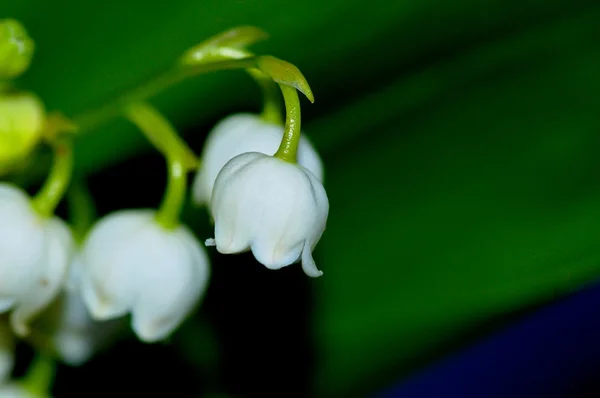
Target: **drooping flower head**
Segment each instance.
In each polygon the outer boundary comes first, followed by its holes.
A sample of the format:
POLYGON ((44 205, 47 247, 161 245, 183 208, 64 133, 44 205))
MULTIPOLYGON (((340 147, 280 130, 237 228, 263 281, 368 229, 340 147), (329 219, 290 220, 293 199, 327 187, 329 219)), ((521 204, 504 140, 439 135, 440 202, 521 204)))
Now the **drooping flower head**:
MULTIPOLYGON (((202 156, 202 163, 194 181, 193 189, 194 201, 199 204, 205 204, 210 206, 213 188, 217 176, 226 163, 238 155, 249 152, 257 152, 272 155, 277 151, 284 133, 284 127, 261 119, 258 115, 244 113, 229 116, 218 123, 210 132, 204 146, 202 156)), ((318 154, 308 139, 302 136, 299 143, 298 154, 298 163, 312 172, 318 180, 323 181, 323 166, 318 154)))
POLYGON ((131 210, 113 213, 96 224, 85 243, 83 251, 82 293, 85 302, 93 317, 98 320, 113 319, 130 313, 132 317, 132 327, 140 339, 148 343, 166 339, 192 311, 204 293, 209 277, 209 264, 207 255, 197 240, 184 225, 168 230, 156 222, 156 212, 148 210, 131 210))
POLYGON ((219 175, 215 184, 212 200, 212 215, 215 221, 215 239, 206 243, 210 245, 215 245, 218 251, 225 254, 242 252, 250 249, 257 260, 269 269, 279 269, 295 262, 301 258, 303 270, 311 277, 317 277, 323 274, 317 268, 312 256, 312 251, 324 232, 329 209, 328 198, 322 185, 313 173, 301 166, 287 162, 278 158, 254 152, 240 155, 228 162, 219 175))
POLYGON ((93 319, 83 301, 81 289, 82 262, 80 252, 75 253, 69 271, 68 278, 61 292, 43 313, 34 321, 30 338, 33 344, 42 348, 52 350, 63 361, 72 366, 79 366, 85 363, 97 352, 115 341, 125 326, 125 319, 121 318, 105 321, 97 321, 93 319))
POLYGON ((73 244, 71 234, 67 226, 57 217, 44 217, 37 213, 26 193, 10 184, 0 183, 0 260, 0 312, 12 311, 10 319, 16 334, 27 335, 29 322, 53 300, 61 289, 67 275, 68 266, 70 262, 73 244))

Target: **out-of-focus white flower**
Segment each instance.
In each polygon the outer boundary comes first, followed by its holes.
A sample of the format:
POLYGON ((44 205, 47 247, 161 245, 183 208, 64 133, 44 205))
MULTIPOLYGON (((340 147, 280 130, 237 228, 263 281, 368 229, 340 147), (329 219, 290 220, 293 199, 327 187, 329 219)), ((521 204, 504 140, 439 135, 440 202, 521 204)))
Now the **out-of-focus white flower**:
POLYGON ((18 383, 13 382, 4 385, 0 385, 0 397, 3 398, 48 398, 28 391, 25 387, 18 383))
MULTIPOLYGON (((219 122, 210 132, 203 149, 201 166, 195 178, 193 186, 193 198, 196 203, 210 205, 213 187, 218 174, 225 164, 233 158, 243 153, 256 152, 272 155, 276 152, 282 139, 284 130, 283 126, 278 125, 262 120, 259 115, 242 113, 230 116, 219 122)), ((318 180, 323 181, 323 168, 321 160, 318 154, 305 136, 301 136, 297 156, 298 163, 311 171, 318 180)))
POLYGON ((167 338, 192 311, 204 292, 209 278, 209 260, 203 248, 188 229, 182 225, 170 231, 156 222, 156 212, 149 210, 128 210, 114 213, 101 220, 90 232, 83 248, 83 261, 81 285, 84 301, 93 318, 100 320, 109 320, 131 312, 133 329, 142 341, 154 342, 167 338))
POLYGON ((0 314, 12 310, 10 317, 11 326, 18 335, 26 335, 28 331, 28 323, 56 297, 65 281, 73 247, 71 234, 67 226, 58 218, 44 218, 33 209, 29 197, 21 190, 9 184, 0 182, 0 314))
POLYGON ((238 253, 250 249, 257 260, 270 269, 279 269, 295 262, 301 258, 303 270, 308 276, 317 277, 323 274, 317 268, 312 256, 312 251, 324 232, 329 209, 329 202, 323 186, 313 173, 301 166, 284 161, 278 158, 254 152, 242 154, 229 161, 218 175, 213 192, 211 209, 215 224, 215 239, 208 239, 206 245, 215 245, 219 252, 225 254, 238 253))
POLYGON ((89 360, 97 351, 114 342, 126 324, 125 317, 106 321, 96 321, 92 318, 83 301, 81 290, 81 278, 82 268, 81 255, 77 252, 73 257, 67 282, 62 292, 32 325, 32 339, 34 344, 49 345, 64 362, 72 366, 80 366, 89 360))
POLYGON ((1 319, 0 322, 0 384, 5 383, 10 377, 14 366, 14 362, 15 338, 7 319, 1 319))

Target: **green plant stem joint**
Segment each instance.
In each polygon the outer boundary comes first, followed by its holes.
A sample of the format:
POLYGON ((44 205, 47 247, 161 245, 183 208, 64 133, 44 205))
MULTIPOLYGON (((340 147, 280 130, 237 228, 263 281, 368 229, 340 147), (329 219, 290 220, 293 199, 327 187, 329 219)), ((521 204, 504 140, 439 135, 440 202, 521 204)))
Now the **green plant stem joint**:
POLYGON ((168 229, 176 228, 179 224, 179 219, 185 200, 187 188, 187 172, 196 169, 198 165, 197 159, 166 118, 150 105, 142 102, 138 102, 128 106, 125 110, 125 116, 140 129, 157 150, 165 156, 168 166, 168 181, 165 196, 157 214, 157 221, 164 227, 168 229))
MULTIPOLYGON (((189 67, 195 65, 210 64, 208 63, 230 60, 238 60, 256 56, 253 53, 242 48, 225 46, 217 46, 213 40, 195 47, 185 53, 180 60, 180 64, 184 67, 189 67)), ((280 94, 277 86, 271 77, 257 68, 247 68, 246 71, 255 81, 262 91, 263 97, 263 108, 261 112, 261 119, 267 122, 279 125, 283 124, 281 113, 280 94)), ((219 43, 219 39, 215 41, 219 43)))

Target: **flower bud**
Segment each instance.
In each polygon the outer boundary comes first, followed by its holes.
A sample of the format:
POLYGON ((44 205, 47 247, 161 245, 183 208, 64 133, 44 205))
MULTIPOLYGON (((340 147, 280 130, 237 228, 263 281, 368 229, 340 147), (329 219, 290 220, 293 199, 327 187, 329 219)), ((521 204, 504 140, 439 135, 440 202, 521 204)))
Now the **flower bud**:
POLYGON ((80 287, 81 283, 82 263, 80 254, 76 253, 73 257, 67 281, 61 293, 32 325, 32 339, 34 345, 43 345, 39 348, 51 348, 63 361, 71 366, 79 366, 85 363, 98 351, 111 343, 115 340, 125 324, 124 318, 101 322, 96 321, 92 318, 84 304, 80 287))
POLYGON ((6 183, 0 183, 0 260, 0 313, 12 310, 10 317, 11 325, 17 334, 23 336, 29 332, 28 323, 56 297, 65 281, 72 251, 72 236, 67 226, 59 218, 44 218, 35 211, 28 196, 21 189, 6 183))
POLYGON ((278 158, 253 152, 240 155, 229 161, 218 175, 213 192, 211 209, 215 224, 215 240, 207 240, 207 245, 215 245, 218 251, 223 254, 238 253, 250 249, 257 260, 270 269, 279 269, 295 262, 301 258, 303 270, 308 276, 317 277, 323 274, 317 268, 312 256, 312 251, 318 242, 325 229, 329 208, 328 198, 322 184, 311 171, 299 165, 289 163, 278 158))
MULTIPOLYGON (((283 126, 278 125, 263 121, 258 115, 250 114, 236 114, 226 118, 217 124, 209 134, 203 150, 201 166, 193 184, 193 198, 196 203, 210 205, 214 182, 223 166, 234 157, 247 152, 257 152, 272 155, 276 152, 282 139, 284 130, 283 126)), ((323 167, 319 156, 305 136, 301 136, 298 151, 298 163, 308 169, 316 176, 318 180, 323 181, 323 167)))
POLYGON ((204 292, 209 278, 209 262, 205 251, 189 230, 184 225, 168 230, 157 223, 155 211, 146 210, 126 210, 109 215, 94 226, 84 244, 81 287, 84 301, 93 318, 100 320, 114 319, 131 312, 133 329, 142 341, 153 342, 165 339, 175 330, 194 308, 204 292))
POLYGON ((33 41, 28 35, 24 27, 18 21, 10 19, 0 20, 0 80, 11 79, 17 77, 21 74, 29 67, 33 54, 35 45, 33 41))
POLYGON ((23 160, 30 154, 41 139, 45 122, 45 113, 44 106, 35 95, 27 93, 16 93, 14 94, 0 94, 0 175, 7 173, 10 169, 23 160))

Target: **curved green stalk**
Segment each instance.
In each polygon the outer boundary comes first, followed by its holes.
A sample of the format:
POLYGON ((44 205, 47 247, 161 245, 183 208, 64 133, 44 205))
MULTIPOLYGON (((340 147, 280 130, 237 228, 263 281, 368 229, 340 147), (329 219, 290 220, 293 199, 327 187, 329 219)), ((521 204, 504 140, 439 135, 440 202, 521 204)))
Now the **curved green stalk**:
MULTIPOLYGON (((280 101, 280 95, 276 84, 271 77, 257 68, 247 68, 246 71, 256 82, 262 91, 263 97, 263 108, 261 112, 261 119, 267 122, 275 124, 282 125, 283 121, 281 115, 282 111, 280 101)), ((227 46, 213 46, 210 42, 205 46, 199 46, 189 51, 181 58, 180 63, 183 65, 198 65, 213 62, 229 60, 242 59, 255 56, 254 54, 242 48, 227 46)))
POLYGON ((155 109, 146 103, 138 102, 127 107, 125 111, 126 117, 140 128, 149 140, 167 159, 168 169, 168 181, 165 196, 157 214, 157 221, 165 228, 172 229, 179 225, 179 217, 184 204, 187 186, 187 172, 196 168, 198 163, 195 156, 179 136, 169 122, 155 109))
POLYGON ((300 102, 296 88, 290 86, 285 84, 279 84, 284 98, 286 109, 286 118, 283 138, 277 151, 274 156, 288 162, 295 163, 297 159, 297 153, 299 142, 301 135, 301 115, 300 102))
POLYGON ((44 355, 38 353, 32 362, 26 374, 19 382, 24 389, 34 395, 42 397, 51 397, 51 390, 55 375, 55 361, 48 356, 44 355))
POLYGON ((167 158, 168 168, 168 182, 165 196, 156 216, 157 222, 165 228, 170 229, 175 228, 179 223, 179 219, 185 200, 187 185, 187 172, 181 161, 177 159, 171 159, 167 158))
POLYGON ((37 212, 44 217, 48 217, 52 216, 56 208, 64 196, 70 182, 73 168, 72 144, 69 139, 60 139, 53 143, 54 157, 52 168, 50 173, 41 189, 32 200, 32 203, 37 212))
POLYGON ((141 85, 134 88, 118 98, 98 108, 77 116, 72 119, 81 131, 91 129, 121 114, 123 109, 133 103, 145 100, 182 81, 187 78, 206 73, 223 70, 245 69, 255 67, 256 63, 256 57, 247 57, 247 58, 231 60, 217 61, 199 65, 183 66, 178 65, 150 79, 141 85))

